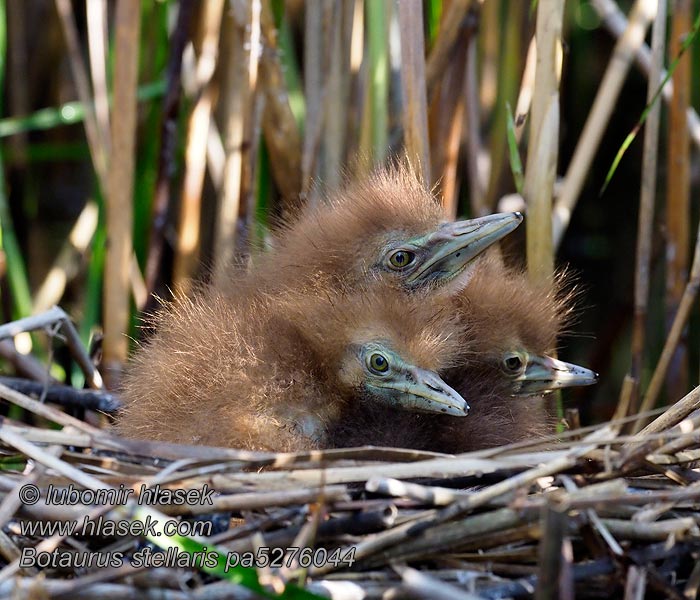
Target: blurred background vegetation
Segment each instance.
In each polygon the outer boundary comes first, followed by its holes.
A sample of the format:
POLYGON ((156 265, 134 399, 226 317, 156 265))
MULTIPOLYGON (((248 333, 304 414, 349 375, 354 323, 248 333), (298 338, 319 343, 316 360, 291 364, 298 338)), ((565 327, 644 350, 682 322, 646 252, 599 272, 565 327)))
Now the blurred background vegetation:
MULTIPOLYGON (((700 108, 700 54, 694 41, 700 4, 697 0, 614 2, 610 0, 306 0, 0 0, 0 274, 2 318, 10 321, 60 304, 73 316, 85 344, 100 338, 108 382, 115 383, 131 337, 139 337, 138 314, 152 307, 151 292, 166 297, 191 279, 226 277, 221 265, 265 241, 269 226, 299 207, 405 149, 434 187, 450 216, 470 217, 500 210, 525 210, 529 223, 507 241, 508 252, 537 278, 551 276, 552 266, 569 266, 583 288, 570 334, 562 342, 560 357, 598 370, 602 383, 573 393, 566 402, 580 406, 584 423, 611 417, 628 374, 623 412, 633 412, 646 393, 686 287, 693 256, 698 215, 700 125, 691 108, 700 108), (660 86, 658 71, 683 54, 673 73, 673 93, 658 101, 603 192, 604 180, 623 141, 639 122, 649 98, 660 86), (647 131, 660 116, 657 143, 647 131), (650 53, 654 20, 656 54, 650 53), (536 32, 540 51, 537 61, 533 41, 536 32)), ((680 318, 680 343, 670 359, 659 402, 676 400, 699 382, 700 315, 689 287, 690 325, 680 318)), ((25 335, 0 345, 6 371, 31 372, 31 356, 46 360, 46 339, 25 335)), ((52 376, 82 386, 82 375, 56 348, 52 376)))

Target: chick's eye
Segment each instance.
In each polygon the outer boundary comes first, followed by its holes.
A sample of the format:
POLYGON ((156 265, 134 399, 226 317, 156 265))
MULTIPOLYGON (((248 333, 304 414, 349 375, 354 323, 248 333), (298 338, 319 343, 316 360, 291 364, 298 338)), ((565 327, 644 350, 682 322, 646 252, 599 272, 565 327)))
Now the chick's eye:
POLYGON ((369 358, 369 363, 370 369, 377 373, 385 373, 389 370, 389 365, 387 359, 383 355, 378 353, 373 353, 369 358))
POLYGON ((415 257, 415 253, 409 251, 403 250, 399 250, 390 255, 389 261, 392 267, 400 269, 405 267, 409 265, 414 261, 415 257))
POLYGON ((520 356, 516 355, 509 355, 504 359, 503 363, 505 368, 508 372, 515 373, 519 372, 523 366, 523 362, 520 356))

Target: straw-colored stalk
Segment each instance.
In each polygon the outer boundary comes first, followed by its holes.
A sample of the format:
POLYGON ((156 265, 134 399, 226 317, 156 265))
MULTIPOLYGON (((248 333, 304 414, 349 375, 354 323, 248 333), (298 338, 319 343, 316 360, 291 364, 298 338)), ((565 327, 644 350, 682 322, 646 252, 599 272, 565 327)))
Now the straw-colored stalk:
POLYGON ((424 185, 429 187, 431 182, 425 77, 425 58, 422 5, 421 0, 396 0, 395 6, 397 14, 400 35, 401 55, 401 85, 404 105, 402 113, 405 145, 407 158, 420 175, 424 185))
POLYGON ((566 173, 560 194, 556 202, 554 212, 554 246, 558 247, 566 230, 594 156, 597 151, 604 131, 607 125, 634 56, 643 43, 648 27, 656 12, 658 0, 636 0, 631 12, 626 30, 617 42, 583 130, 566 173))
POLYGON ((103 345, 105 373, 109 385, 112 389, 119 379, 119 374, 128 354, 128 340, 125 334, 128 330, 130 309, 129 280, 131 266, 133 215, 133 191, 135 152, 139 44, 141 7, 139 0, 119 0, 116 6, 115 21, 114 108, 112 113, 111 132, 112 148, 107 183, 106 209, 107 251, 105 266, 104 301, 104 340, 103 345))
POLYGON ((186 292, 189 288, 189 280, 194 275, 199 255, 200 235, 201 202, 207 161, 207 145, 211 121, 211 114, 215 91, 212 78, 218 57, 218 45, 224 5, 224 0, 211 0, 203 5, 197 37, 198 57, 195 66, 196 86, 192 93, 201 92, 189 117, 185 153, 185 161, 178 227, 177 245, 175 251, 173 282, 176 287, 186 292))
MULTIPOLYGON (((322 134, 326 122, 324 108, 326 102, 327 86, 333 43, 333 22, 337 18, 340 7, 333 3, 317 0, 307 0, 305 7, 304 66, 304 92, 306 103, 306 115, 302 155, 302 197, 313 203, 313 198, 308 197, 312 191, 312 184, 318 173, 318 157, 322 134)), ((328 115, 332 119, 338 116, 328 115)))
POLYGON ((341 180, 341 169, 344 163, 348 123, 350 80, 350 51, 355 8, 355 0, 341 0, 340 6, 336 6, 333 12, 331 38, 329 75, 325 94, 323 111, 325 119, 325 126, 322 132, 320 160, 321 182, 330 189, 337 187, 341 180))
POLYGON ((552 199, 558 156, 559 118, 559 83, 561 64, 561 40, 564 5, 557 0, 541 0, 538 4, 537 14, 536 41, 537 58, 535 74, 535 86, 532 100, 530 148, 527 159, 527 166, 523 190, 528 209, 527 230, 527 259, 530 278, 535 281, 551 279, 554 269, 554 254, 552 242, 552 199))
POLYGON ((479 10, 479 6, 484 0, 453 0, 446 4, 440 22, 439 30, 425 65, 425 85, 429 96, 437 84, 453 58, 453 51, 462 38, 464 31, 464 24, 468 10, 479 10))
POLYGON ((467 50, 470 36, 469 33, 456 50, 455 58, 447 67, 443 79, 437 87, 430 102, 429 114, 430 148, 432 183, 436 188, 446 214, 452 219, 456 218, 458 210, 458 176, 457 172, 459 151, 462 135, 465 107, 464 94, 455 94, 455 90, 464 89, 464 80, 467 50))
MULTIPOLYGON (((672 76, 674 87, 669 113, 668 168, 666 203, 666 305, 667 323, 671 322, 681 300, 688 270, 690 231, 690 153, 689 134, 686 124, 691 88, 691 53, 686 53, 681 58, 672 76)), ((692 29, 692 7, 694 3, 689 0, 674 0, 673 5, 672 27, 669 43, 669 57, 673 60, 680 52, 683 37, 692 29)), ((667 385, 670 398, 679 398, 687 390, 688 378, 686 344, 681 338, 670 368, 670 377, 667 385)))
POLYGON ((238 219, 240 207, 246 119, 250 119, 254 92, 257 84, 258 60, 258 45, 260 41, 260 2, 236 2, 233 10, 224 13, 224 33, 228 42, 226 51, 222 53, 224 76, 224 84, 222 108, 222 120, 224 124, 224 147, 226 155, 223 185, 219 195, 214 246, 214 283, 226 277, 226 267, 231 264, 235 256, 238 219))
POLYGON ((480 133, 481 121, 480 117, 479 84, 477 61, 477 36, 473 35, 467 44, 466 53, 466 62, 464 82, 464 121, 463 134, 466 157, 466 165, 469 183, 469 196, 472 215, 476 217, 485 216, 488 211, 485 205, 485 189, 487 176, 480 167, 479 158, 483 152, 483 146, 480 133))
MULTIPOLYGON (((638 404, 638 387, 643 363, 647 312, 649 293, 649 284, 654 211, 656 191, 658 143, 661 107, 658 101, 650 110, 645 127, 643 160, 636 254, 633 327, 631 344, 632 358, 630 374, 634 384, 629 405, 634 410, 638 404)), ((647 94, 647 102, 651 101, 658 88, 663 67, 666 25, 666 1, 660 0, 658 9, 654 23, 652 35, 653 55, 647 94)))
POLYGON ((109 131, 109 106, 106 69, 107 5, 106 0, 85 0, 86 9, 89 56, 91 79, 94 91, 95 119, 96 131, 100 146, 108 157, 109 155, 110 142, 109 131))

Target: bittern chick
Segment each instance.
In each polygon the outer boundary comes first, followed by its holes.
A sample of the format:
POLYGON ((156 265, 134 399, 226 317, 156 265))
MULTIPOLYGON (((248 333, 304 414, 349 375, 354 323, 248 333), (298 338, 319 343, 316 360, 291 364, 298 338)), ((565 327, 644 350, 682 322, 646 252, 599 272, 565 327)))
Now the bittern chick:
POLYGON ((157 333, 134 355, 123 388, 125 408, 117 423, 118 431, 127 437, 273 451, 295 451, 336 445, 329 435, 346 406, 361 403, 382 405, 391 412, 414 411, 465 416, 469 410, 463 399, 434 373, 451 365, 458 354, 458 324, 449 311, 436 310, 429 304, 417 302, 387 286, 373 285, 366 289, 330 289, 328 285, 318 283, 311 289, 290 290, 286 295, 255 294, 235 302, 215 290, 207 290, 191 299, 179 298, 156 318, 157 333))
MULTIPOLYGON (((549 357, 547 353, 553 350, 571 311, 572 295, 560 291, 561 283, 532 284, 524 273, 505 268, 497 256, 491 254, 481 258, 468 287, 450 299, 452 309, 459 321, 460 355, 458 365, 441 372, 442 377, 467 400, 472 408, 468 419, 452 419, 437 415, 424 415, 390 412, 375 404, 337 422, 333 436, 338 445, 355 446, 365 444, 400 446, 452 453, 459 453, 521 441, 537 439, 554 432, 554 420, 547 410, 546 393, 563 387, 593 384, 598 376, 587 369, 549 357), (346 427, 345 422, 353 423, 353 427, 346 427)), ((428 294, 426 302, 443 302, 428 294)))
MULTIPOLYGON (((521 213, 502 213, 472 220, 449 222, 438 202, 424 187, 417 177, 404 167, 395 166, 376 172, 364 181, 355 183, 335 193, 329 200, 305 208, 296 220, 281 227, 274 238, 271 251, 253 255, 254 282, 259 289, 276 290, 298 286, 300 282, 312 280, 319 275, 335 278, 350 286, 376 277, 408 291, 441 286, 461 288, 468 282, 476 256, 517 227, 522 220, 521 213)), ((240 286, 239 277, 231 277, 232 288, 240 286)))

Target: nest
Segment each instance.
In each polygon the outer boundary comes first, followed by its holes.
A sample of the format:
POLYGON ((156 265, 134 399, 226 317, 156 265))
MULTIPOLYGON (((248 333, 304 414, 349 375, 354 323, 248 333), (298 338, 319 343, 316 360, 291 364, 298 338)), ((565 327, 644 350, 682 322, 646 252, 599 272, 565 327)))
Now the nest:
POLYGON ((696 425, 700 419, 700 388, 664 412, 636 436, 621 436, 619 423, 567 432, 556 443, 520 444, 454 456, 394 449, 370 448, 279 454, 146 442, 120 438, 0 384, 0 397, 34 414, 34 420, 56 423, 62 428, 30 426, 5 418, 0 429, 2 472, 0 596, 95 598, 228 598, 277 597, 386 598, 411 597, 444 598, 565 597, 644 597, 645 593, 680 598, 696 598, 700 580, 698 511, 700 484, 695 466, 700 454, 696 425))

